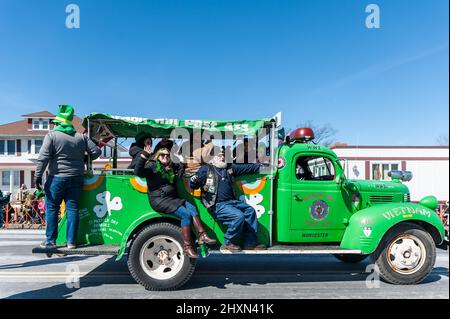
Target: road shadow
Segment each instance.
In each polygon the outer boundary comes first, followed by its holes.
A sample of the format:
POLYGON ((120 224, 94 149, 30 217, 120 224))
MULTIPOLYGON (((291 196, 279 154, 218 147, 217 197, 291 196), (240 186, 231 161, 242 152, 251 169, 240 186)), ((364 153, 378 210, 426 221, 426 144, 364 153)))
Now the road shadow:
MULTIPOLYGON (((201 260, 198 264, 195 273, 189 282, 179 290, 198 289, 208 287, 214 287, 220 289, 227 289, 226 285, 230 284, 243 286, 272 284, 273 283, 301 283, 324 282, 360 282, 364 283, 372 273, 370 257, 359 263, 354 264, 341 262, 330 256, 312 256, 269 255, 265 256, 247 256, 243 257, 219 256, 209 257, 206 261, 201 260)), ((442 267, 435 267, 433 271, 420 285, 432 283, 441 280, 441 276, 448 277, 449 269, 442 267)))
MULTIPOLYGON (((61 280, 62 283, 48 287, 24 292, 12 295, 3 299, 67 299, 72 298, 74 293, 81 289, 92 287, 98 287, 107 284, 134 284, 136 283, 129 273, 125 262, 116 262, 115 257, 111 257, 105 262, 91 271, 87 274, 79 278, 79 282, 77 285, 76 280, 69 280, 69 284, 66 284, 66 280, 71 274, 69 272, 67 278, 62 277, 61 280)), ((98 298, 108 298, 108 296, 99 294, 98 298)), ((63 261, 56 261, 57 259, 51 258, 58 263, 63 261)), ((84 257, 93 257, 91 256, 81 256, 84 257)), ((72 258, 77 258, 81 258, 77 256, 72 258)))
POLYGON ((50 258, 30 261, 30 262, 12 264, 0 265, 0 270, 7 270, 19 268, 25 268, 30 267, 47 265, 51 264, 52 265, 56 264, 74 262, 78 262, 86 259, 91 257, 93 256, 64 256, 66 257, 54 258, 50 258))
MULTIPOLYGON (((223 255, 221 256, 212 256, 198 261, 195 273, 186 285, 178 290, 182 291, 212 287, 219 289, 226 289, 230 284, 243 286, 294 283, 329 282, 365 282, 370 274, 366 269, 370 264, 370 258, 358 264, 348 264, 338 261, 331 256, 283 256, 277 255, 255 256, 241 256, 223 255)), ((69 288, 62 278, 63 283, 49 287, 16 294, 5 299, 63 299, 70 298, 80 289, 96 287, 112 284, 117 285, 138 285, 130 275, 125 260, 116 263, 114 256, 79 279, 79 288, 69 288)), ((432 283, 441 280, 442 275, 448 277, 449 268, 441 267, 436 267, 430 275, 419 285, 432 283)), ((97 298, 108 298, 108 296, 99 294, 97 298)))

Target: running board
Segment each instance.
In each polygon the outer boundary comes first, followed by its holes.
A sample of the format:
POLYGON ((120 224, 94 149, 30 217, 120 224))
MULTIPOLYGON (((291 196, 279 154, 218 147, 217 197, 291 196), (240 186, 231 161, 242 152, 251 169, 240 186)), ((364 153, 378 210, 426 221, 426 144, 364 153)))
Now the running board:
POLYGON ((344 249, 339 246, 324 246, 326 245, 309 246, 275 245, 265 250, 250 250, 232 251, 220 249, 218 250, 208 250, 209 254, 363 254, 361 250, 354 250, 344 249))
POLYGON ((121 247, 117 245, 86 245, 84 246, 80 246, 73 249, 69 249, 65 246, 58 246, 54 248, 49 249, 49 248, 36 247, 32 249, 32 254, 45 254, 50 255, 54 254, 59 255, 117 255, 121 247))

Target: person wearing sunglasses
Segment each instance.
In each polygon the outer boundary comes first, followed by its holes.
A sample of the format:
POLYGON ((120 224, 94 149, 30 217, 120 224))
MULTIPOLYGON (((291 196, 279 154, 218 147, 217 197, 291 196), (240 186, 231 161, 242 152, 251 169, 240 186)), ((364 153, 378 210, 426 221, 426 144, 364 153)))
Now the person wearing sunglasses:
POLYGON ((149 201, 152 208, 156 211, 162 213, 174 214, 181 219, 183 246, 184 254, 191 258, 197 258, 199 257, 195 251, 192 243, 191 234, 191 224, 193 223, 195 229, 199 237, 199 244, 203 244, 212 245, 216 244, 216 240, 210 238, 206 232, 201 221, 195 206, 179 196, 176 187, 176 179, 182 176, 182 168, 172 162, 169 149, 165 148, 161 148, 155 152, 153 158, 151 158, 151 146, 145 146, 141 154, 134 170, 135 175, 146 179, 147 183, 149 201))

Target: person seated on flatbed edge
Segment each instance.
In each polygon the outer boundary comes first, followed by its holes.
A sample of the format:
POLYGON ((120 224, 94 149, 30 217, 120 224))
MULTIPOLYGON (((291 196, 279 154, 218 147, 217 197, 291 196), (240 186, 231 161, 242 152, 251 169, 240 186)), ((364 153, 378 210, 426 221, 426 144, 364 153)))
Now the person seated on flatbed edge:
POLYGON ((151 161, 151 147, 147 145, 139 157, 134 172, 137 176, 146 178, 149 201, 152 208, 156 211, 161 213, 174 214, 181 219, 183 246, 183 250, 185 255, 191 258, 199 258, 193 247, 191 237, 191 220, 193 220, 194 227, 199 237, 199 244, 203 244, 212 245, 216 244, 216 240, 209 238, 203 226, 195 206, 179 196, 176 187, 176 179, 180 177, 183 172, 179 165, 173 163, 170 156, 170 151, 166 148, 161 148, 157 151, 151 161))
POLYGON ((266 249, 265 245, 257 244, 258 221, 255 209, 246 203, 236 199, 233 186, 234 176, 259 173, 262 164, 226 164, 224 150, 220 151, 213 149, 215 156, 208 162, 211 164, 203 165, 197 173, 190 178, 190 187, 193 189, 201 188, 202 193, 201 198, 204 205, 218 220, 228 227, 224 237, 224 245, 220 248, 223 250, 236 251, 240 251, 241 247, 237 244, 243 230, 244 232, 244 250, 262 250, 266 249))

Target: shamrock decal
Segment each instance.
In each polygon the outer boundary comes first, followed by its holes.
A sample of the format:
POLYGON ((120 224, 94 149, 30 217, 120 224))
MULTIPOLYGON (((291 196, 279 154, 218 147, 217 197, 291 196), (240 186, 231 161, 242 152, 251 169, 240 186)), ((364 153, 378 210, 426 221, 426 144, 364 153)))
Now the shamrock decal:
POLYGON ((101 193, 97 194, 96 198, 100 205, 97 205, 93 208, 95 213, 98 218, 103 218, 106 214, 110 215, 112 210, 120 211, 123 207, 122 202, 120 197, 114 197, 111 201, 111 193, 108 191, 106 191, 101 193))
POLYGON ((248 199, 245 195, 241 195, 239 199, 244 202, 251 206, 255 209, 257 216, 257 218, 259 218, 263 215, 265 211, 265 207, 261 205, 259 205, 263 200, 264 199, 262 195, 260 194, 256 194, 252 195, 249 195, 248 199))

